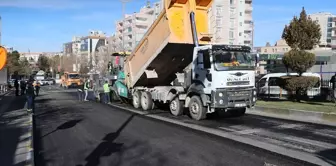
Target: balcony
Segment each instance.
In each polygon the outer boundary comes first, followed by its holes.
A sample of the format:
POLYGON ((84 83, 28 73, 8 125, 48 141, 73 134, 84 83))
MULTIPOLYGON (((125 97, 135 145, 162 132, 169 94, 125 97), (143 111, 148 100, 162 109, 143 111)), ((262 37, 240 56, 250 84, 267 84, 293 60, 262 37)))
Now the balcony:
POLYGON ((253 19, 252 20, 252 15, 250 14, 245 14, 245 21, 252 21, 253 19))
POLYGON ((245 11, 250 12, 252 12, 253 8, 252 5, 248 4, 246 4, 245 7, 245 11))
POLYGON ((252 31, 253 30, 253 26, 250 24, 244 24, 244 31, 252 31))
POLYGON ((252 35, 247 35, 245 33, 244 37, 244 40, 247 41, 252 41, 252 35))

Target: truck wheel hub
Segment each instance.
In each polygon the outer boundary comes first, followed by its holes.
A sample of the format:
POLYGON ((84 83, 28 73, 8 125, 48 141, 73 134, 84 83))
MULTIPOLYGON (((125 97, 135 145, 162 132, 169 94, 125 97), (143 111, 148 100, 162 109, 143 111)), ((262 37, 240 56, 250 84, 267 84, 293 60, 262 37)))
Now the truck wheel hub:
POLYGON ((199 107, 197 103, 195 101, 193 104, 192 102, 191 109, 192 113, 197 114, 199 111, 199 107))
POLYGON ((177 105, 176 101, 172 101, 170 105, 171 110, 175 111, 177 107, 176 105, 177 105))

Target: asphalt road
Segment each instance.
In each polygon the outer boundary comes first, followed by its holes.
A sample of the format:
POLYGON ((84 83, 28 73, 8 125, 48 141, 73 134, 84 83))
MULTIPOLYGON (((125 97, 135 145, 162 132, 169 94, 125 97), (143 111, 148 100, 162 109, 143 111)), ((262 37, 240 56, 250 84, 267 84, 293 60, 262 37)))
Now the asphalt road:
POLYGON ((73 166, 86 165, 90 166, 101 165, 115 166, 116 165, 142 165, 146 166, 153 165, 173 165, 173 166, 184 165, 202 166, 209 165, 250 166, 275 165, 279 166, 288 165, 303 165, 303 163, 272 153, 227 139, 222 138, 156 120, 112 107, 108 105, 92 102, 78 102, 72 92, 75 90, 61 90, 55 86, 41 88, 41 96, 36 98, 35 127, 35 160, 37 166, 60 165, 66 165, 73 166))

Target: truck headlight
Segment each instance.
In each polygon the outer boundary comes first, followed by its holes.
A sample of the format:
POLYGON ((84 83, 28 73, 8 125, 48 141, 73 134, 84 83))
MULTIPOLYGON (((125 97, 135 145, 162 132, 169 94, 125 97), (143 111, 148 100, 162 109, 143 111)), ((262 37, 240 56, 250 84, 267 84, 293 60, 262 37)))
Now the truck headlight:
POLYGON ((219 93, 219 97, 223 97, 223 93, 219 93))
POLYGON ((223 104, 223 100, 219 100, 219 103, 222 104, 223 104))
POLYGON ((255 96, 254 98, 253 96, 253 102, 257 101, 256 100, 255 96))
POLYGON ((256 95, 258 93, 255 91, 253 91, 253 94, 256 95))

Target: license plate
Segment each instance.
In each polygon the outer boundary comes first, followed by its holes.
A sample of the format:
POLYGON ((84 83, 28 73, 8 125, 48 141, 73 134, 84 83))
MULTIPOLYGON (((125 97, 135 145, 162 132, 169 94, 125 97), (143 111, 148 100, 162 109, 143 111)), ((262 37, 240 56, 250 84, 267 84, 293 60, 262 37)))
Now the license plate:
POLYGON ((246 107, 246 104, 244 103, 240 103, 242 104, 235 104, 235 107, 246 107))

